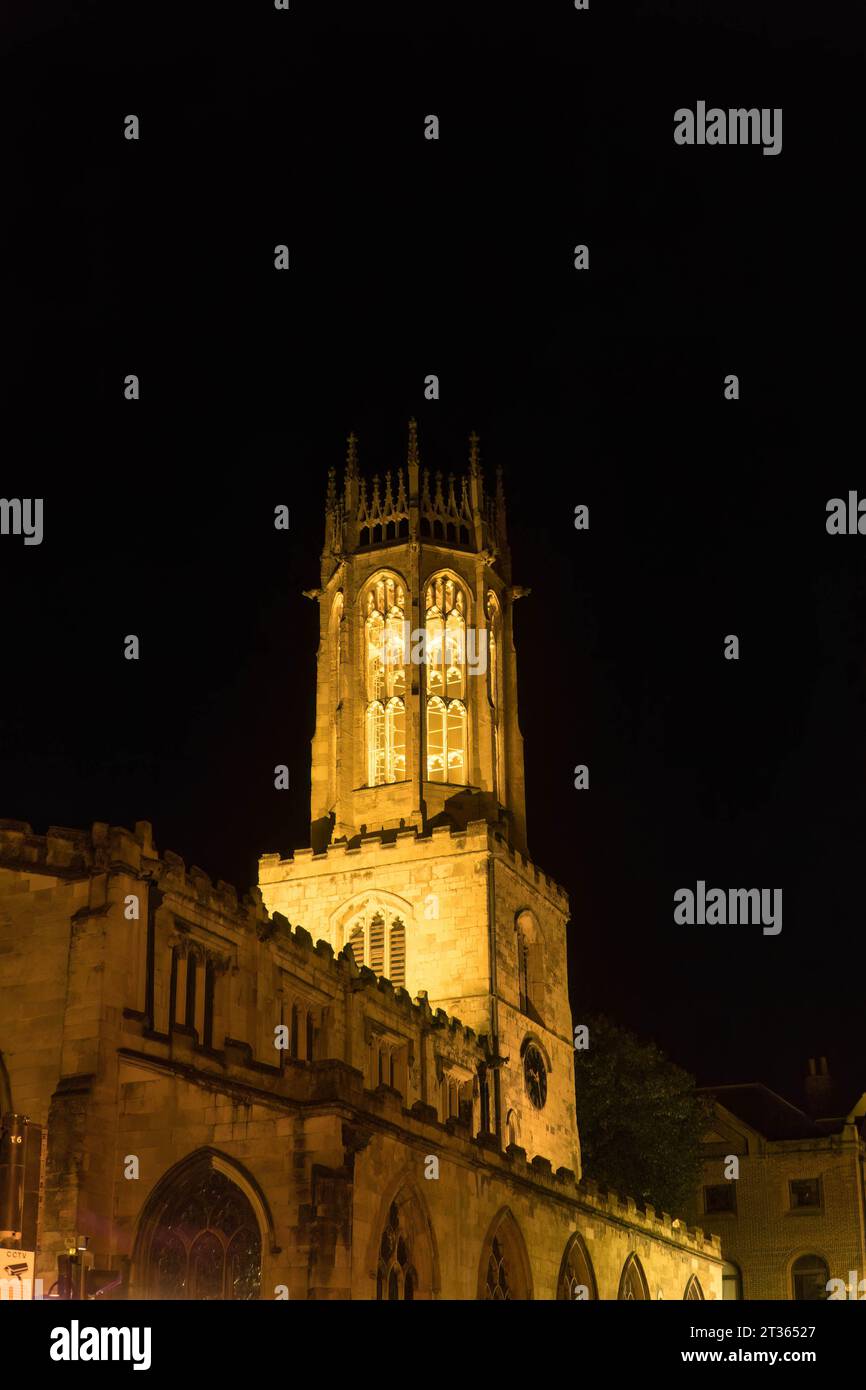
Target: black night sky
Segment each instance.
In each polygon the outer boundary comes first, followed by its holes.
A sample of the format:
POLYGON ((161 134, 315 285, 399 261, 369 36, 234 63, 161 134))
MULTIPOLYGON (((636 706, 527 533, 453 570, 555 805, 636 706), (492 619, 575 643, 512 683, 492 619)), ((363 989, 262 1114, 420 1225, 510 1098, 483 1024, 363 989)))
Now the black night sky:
POLYGON ((3 497, 44 496, 44 544, 0 537, 4 656, 0 703, 0 814, 46 827, 152 821, 156 843, 244 889, 254 882, 257 854, 307 843, 317 610, 300 592, 318 585, 326 475, 355 429, 365 474, 404 463, 408 416, 418 416, 422 464, 462 472, 475 427, 488 479, 503 465, 515 582, 533 590, 515 609, 531 855, 570 891, 574 1021, 597 1008, 656 1040, 703 1082, 765 1080, 796 1101, 807 1057, 822 1054, 846 1084, 862 1086, 863 835, 866 824, 866 538, 826 535, 826 500, 865 486, 859 412, 862 313, 862 48, 810 3, 673 3, 526 6, 521 18, 488 4, 336 7, 292 0, 292 8, 191 6, 184 21, 118 5, 10 6, 4 23, 0 85, 5 135, 3 497), (697 103, 784 108, 783 149, 676 147, 672 112, 697 103), (702 878, 711 886, 783 888, 784 931, 673 924, 673 892, 702 878), (126 373, 141 375, 142 401, 122 400, 126 373), (290 244, 291 272, 273 271, 273 246, 290 244), (292 791, 273 790, 273 766, 290 764, 292 791), (125 634, 141 635, 142 661, 123 660, 125 634), (140 142, 122 139, 125 114, 141 116, 140 142), (573 270, 574 244, 590 245, 590 272, 573 270), (740 662, 722 659, 725 634, 740 635, 740 662), (574 764, 590 765, 590 791, 573 790, 574 764), (741 400, 722 399, 726 373, 740 375, 741 400), (426 374, 439 374, 441 401, 422 399, 426 374), (289 534, 272 529, 278 502, 291 510, 289 534), (423 139, 425 114, 440 116, 440 141, 423 139), (573 530, 576 504, 590 506, 590 531, 573 530))

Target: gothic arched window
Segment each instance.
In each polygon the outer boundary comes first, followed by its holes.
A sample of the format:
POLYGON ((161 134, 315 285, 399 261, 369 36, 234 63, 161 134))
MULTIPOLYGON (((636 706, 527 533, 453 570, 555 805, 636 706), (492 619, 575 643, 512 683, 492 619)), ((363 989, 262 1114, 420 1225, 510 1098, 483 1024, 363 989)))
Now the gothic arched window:
POLYGON ((545 976, 543 941, 538 923, 532 911, 527 909, 518 914, 515 925, 519 1009, 525 1014, 536 1021, 540 1021, 546 983, 545 976))
POLYGON ((502 727, 501 610, 495 594, 490 590, 486 602, 488 657, 488 696, 490 705, 493 742, 493 755, 494 791, 500 803, 505 803, 502 739, 502 727))
POLYGON ((383 575, 372 581, 364 592, 365 683, 367 704, 366 716, 367 785, 372 786, 404 780, 406 776, 405 731, 406 650, 405 619, 406 596, 402 583, 393 576, 383 575))
POLYGON ((427 586, 425 599, 427 780, 463 785, 467 782, 466 631, 466 598, 462 587, 447 575, 432 578, 427 586))
POLYGON ((489 1254, 485 1294, 486 1300, 497 1301, 508 1301, 512 1297, 504 1251, 497 1238, 494 1236, 489 1254))
POLYGON ((377 1300, 413 1300, 417 1287, 417 1277, 411 1262, 411 1252, 408 1239, 401 1226, 400 1215, 397 1203, 392 1201, 389 1211, 387 1223, 380 1242, 377 1276, 377 1300))
POLYGON ((704 1294, 700 1283, 696 1275, 692 1275, 688 1281, 684 1295, 684 1301, 700 1301, 704 1300, 704 1294))
POLYGON ((633 1253, 628 1256, 621 1275, 618 1299, 622 1301, 640 1301, 649 1299, 649 1289, 640 1259, 633 1253))
POLYGON ((479 1274, 478 1297, 484 1301, 503 1301, 526 1300, 532 1297, 530 1268, 523 1237, 511 1212, 506 1210, 494 1222, 483 1245, 479 1274))
POLYGON ((580 1236, 576 1234, 571 1237, 566 1249, 560 1272, 557 1296, 558 1300, 581 1301, 597 1299, 597 1291, 592 1266, 588 1252, 580 1236))
POLYGON ((344 607, 343 593, 339 592, 335 597, 331 613, 330 628, 331 729, 331 738, 329 768, 329 791, 331 802, 336 799, 337 763, 341 728, 341 677, 342 667, 341 656, 342 622, 344 607))
POLYGON ((207 1160, 197 1164, 170 1189, 156 1210, 145 1261, 145 1284, 148 1298, 172 1300, 250 1300, 259 1298, 261 1278, 261 1238, 254 1210, 242 1190, 207 1160))

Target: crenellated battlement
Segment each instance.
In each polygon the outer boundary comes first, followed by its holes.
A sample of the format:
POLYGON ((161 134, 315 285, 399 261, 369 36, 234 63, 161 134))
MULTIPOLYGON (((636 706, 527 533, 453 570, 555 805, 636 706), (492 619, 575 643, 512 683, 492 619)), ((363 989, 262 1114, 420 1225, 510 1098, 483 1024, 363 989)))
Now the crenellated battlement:
POLYGON ((262 854, 259 860, 259 883, 266 887, 288 879, 329 874, 346 869, 350 861, 355 869, 377 866, 384 851, 391 857, 396 847, 399 860, 401 847, 408 850, 412 859, 418 863, 419 856, 434 857, 453 848, 458 851, 490 851, 515 866, 525 878, 530 880, 567 915, 569 910, 569 899, 566 890, 522 853, 508 844, 507 838, 483 819, 471 821, 463 828, 447 825, 424 829, 409 827, 399 830, 384 830, 334 842, 319 852, 309 848, 298 849, 284 858, 277 852, 262 854))
POLYGON ((207 873, 196 865, 188 867, 182 857, 170 850, 159 852, 153 843, 151 823, 138 821, 134 831, 97 822, 88 830, 51 826, 44 835, 36 834, 28 823, 6 819, 0 821, 0 868, 27 870, 68 879, 84 879, 102 873, 122 870, 157 883, 162 890, 194 901, 205 910, 218 914, 241 928, 253 929, 269 919, 258 888, 254 887, 240 899, 236 888, 222 880, 213 881, 207 873))
MULTIPOLYGON (((349 946, 336 953, 329 941, 317 940, 300 924, 292 925, 282 913, 266 911, 260 890, 254 887, 241 900, 235 887, 220 879, 215 883, 205 871, 194 865, 187 868, 183 858, 171 850, 156 851, 150 822, 138 821, 134 831, 95 822, 90 831, 51 826, 44 835, 36 834, 28 823, 4 818, 0 823, 0 869, 37 872, 66 879, 86 879, 100 873, 125 871, 148 879, 173 899, 187 899, 205 912, 282 950, 297 952, 310 965, 341 982, 350 981, 353 991, 361 990, 401 1013, 414 1026, 448 1033, 466 1047, 477 1047, 480 1061, 487 1055, 486 1039, 441 1008, 432 1010, 425 996, 413 1000, 407 991, 363 966, 359 967, 349 946)), ((295 857, 303 861, 313 855, 311 850, 300 850, 295 857)), ((370 836, 368 842, 381 844, 380 836, 370 836)), ((449 830, 442 828, 431 833, 440 837, 449 830)), ((279 856, 264 856, 279 861, 279 856)))

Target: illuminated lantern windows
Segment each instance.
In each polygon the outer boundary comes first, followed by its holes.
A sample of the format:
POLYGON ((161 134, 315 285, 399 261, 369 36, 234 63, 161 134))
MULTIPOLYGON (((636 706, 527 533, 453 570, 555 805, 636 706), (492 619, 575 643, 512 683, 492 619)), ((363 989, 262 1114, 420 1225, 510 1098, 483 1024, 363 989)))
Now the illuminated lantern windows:
POLYGON ((406 774, 405 725, 406 656, 405 619, 406 596, 403 586, 395 577, 384 575, 371 582, 364 595, 364 629, 366 672, 366 723, 367 785, 374 786, 405 780, 406 774))
POLYGON ((425 613, 426 659, 426 700, 427 780, 462 785, 468 782, 467 758, 466 653, 466 599, 462 587, 448 576, 437 576, 427 584, 425 613))

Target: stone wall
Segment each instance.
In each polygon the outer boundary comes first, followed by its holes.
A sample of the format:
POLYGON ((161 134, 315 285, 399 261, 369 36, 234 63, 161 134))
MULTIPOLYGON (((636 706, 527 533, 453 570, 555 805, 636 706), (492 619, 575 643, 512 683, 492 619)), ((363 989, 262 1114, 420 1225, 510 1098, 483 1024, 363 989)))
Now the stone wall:
MULTIPOLYGON (((87 834, 63 830, 35 837, 28 827, 6 822, 0 826, 0 1050, 6 1059, 14 1107, 47 1122, 45 1194, 37 1272, 52 1281, 58 1255, 79 1233, 88 1234, 93 1264, 123 1272, 129 1294, 144 1294, 141 1253, 154 1198, 198 1155, 234 1181, 252 1205, 262 1238, 262 1298, 285 1286, 291 1298, 375 1298, 376 1252, 391 1200, 397 1199, 419 1251, 419 1297, 476 1297, 492 1228, 499 1219, 506 1250, 525 1250, 525 1296, 554 1297, 563 1250, 577 1231, 590 1251, 600 1297, 615 1297, 625 1257, 639 1254, 652 1296, 681 1297, 687 1274, 697 1273, 707 1298, 720 1290, 718 1245, 578 1180, 568 1166, 514 1147, 504 1154, 496 1136, 484 1131, 473 1077, 492 1061, 488 1037, 357 966, 352 957, 265 909, 256 892, 240 903, 233 889, 155 849, 145 822, 132 833, 99 825, 87 834), (274 1028, 290 1018, 293 1004, 312 1019, 312 1060, 299 1036, 296 1056, 274 1048, 274 1028), (444 1103, 444 1086, 456 1076, 473 1103, 454 1115, 444 1103), (439 1252, 424 1265, 424 1238, 439 1252), (382 1080, 382 1058, 394 1065, 382 1080)), ((437 864, 471 865, 490 852, 486 826, 465 836, 432 837, 419 854, 419 878, 404 893, 428 888, 437 864)), ((323 888, 334 868, 301 857, 323 888)), ((320 893, 302 897, 308 922, 319 908, 320 893)), ((392 850, 380 843, 372 852, 385 866, 392 850)))

